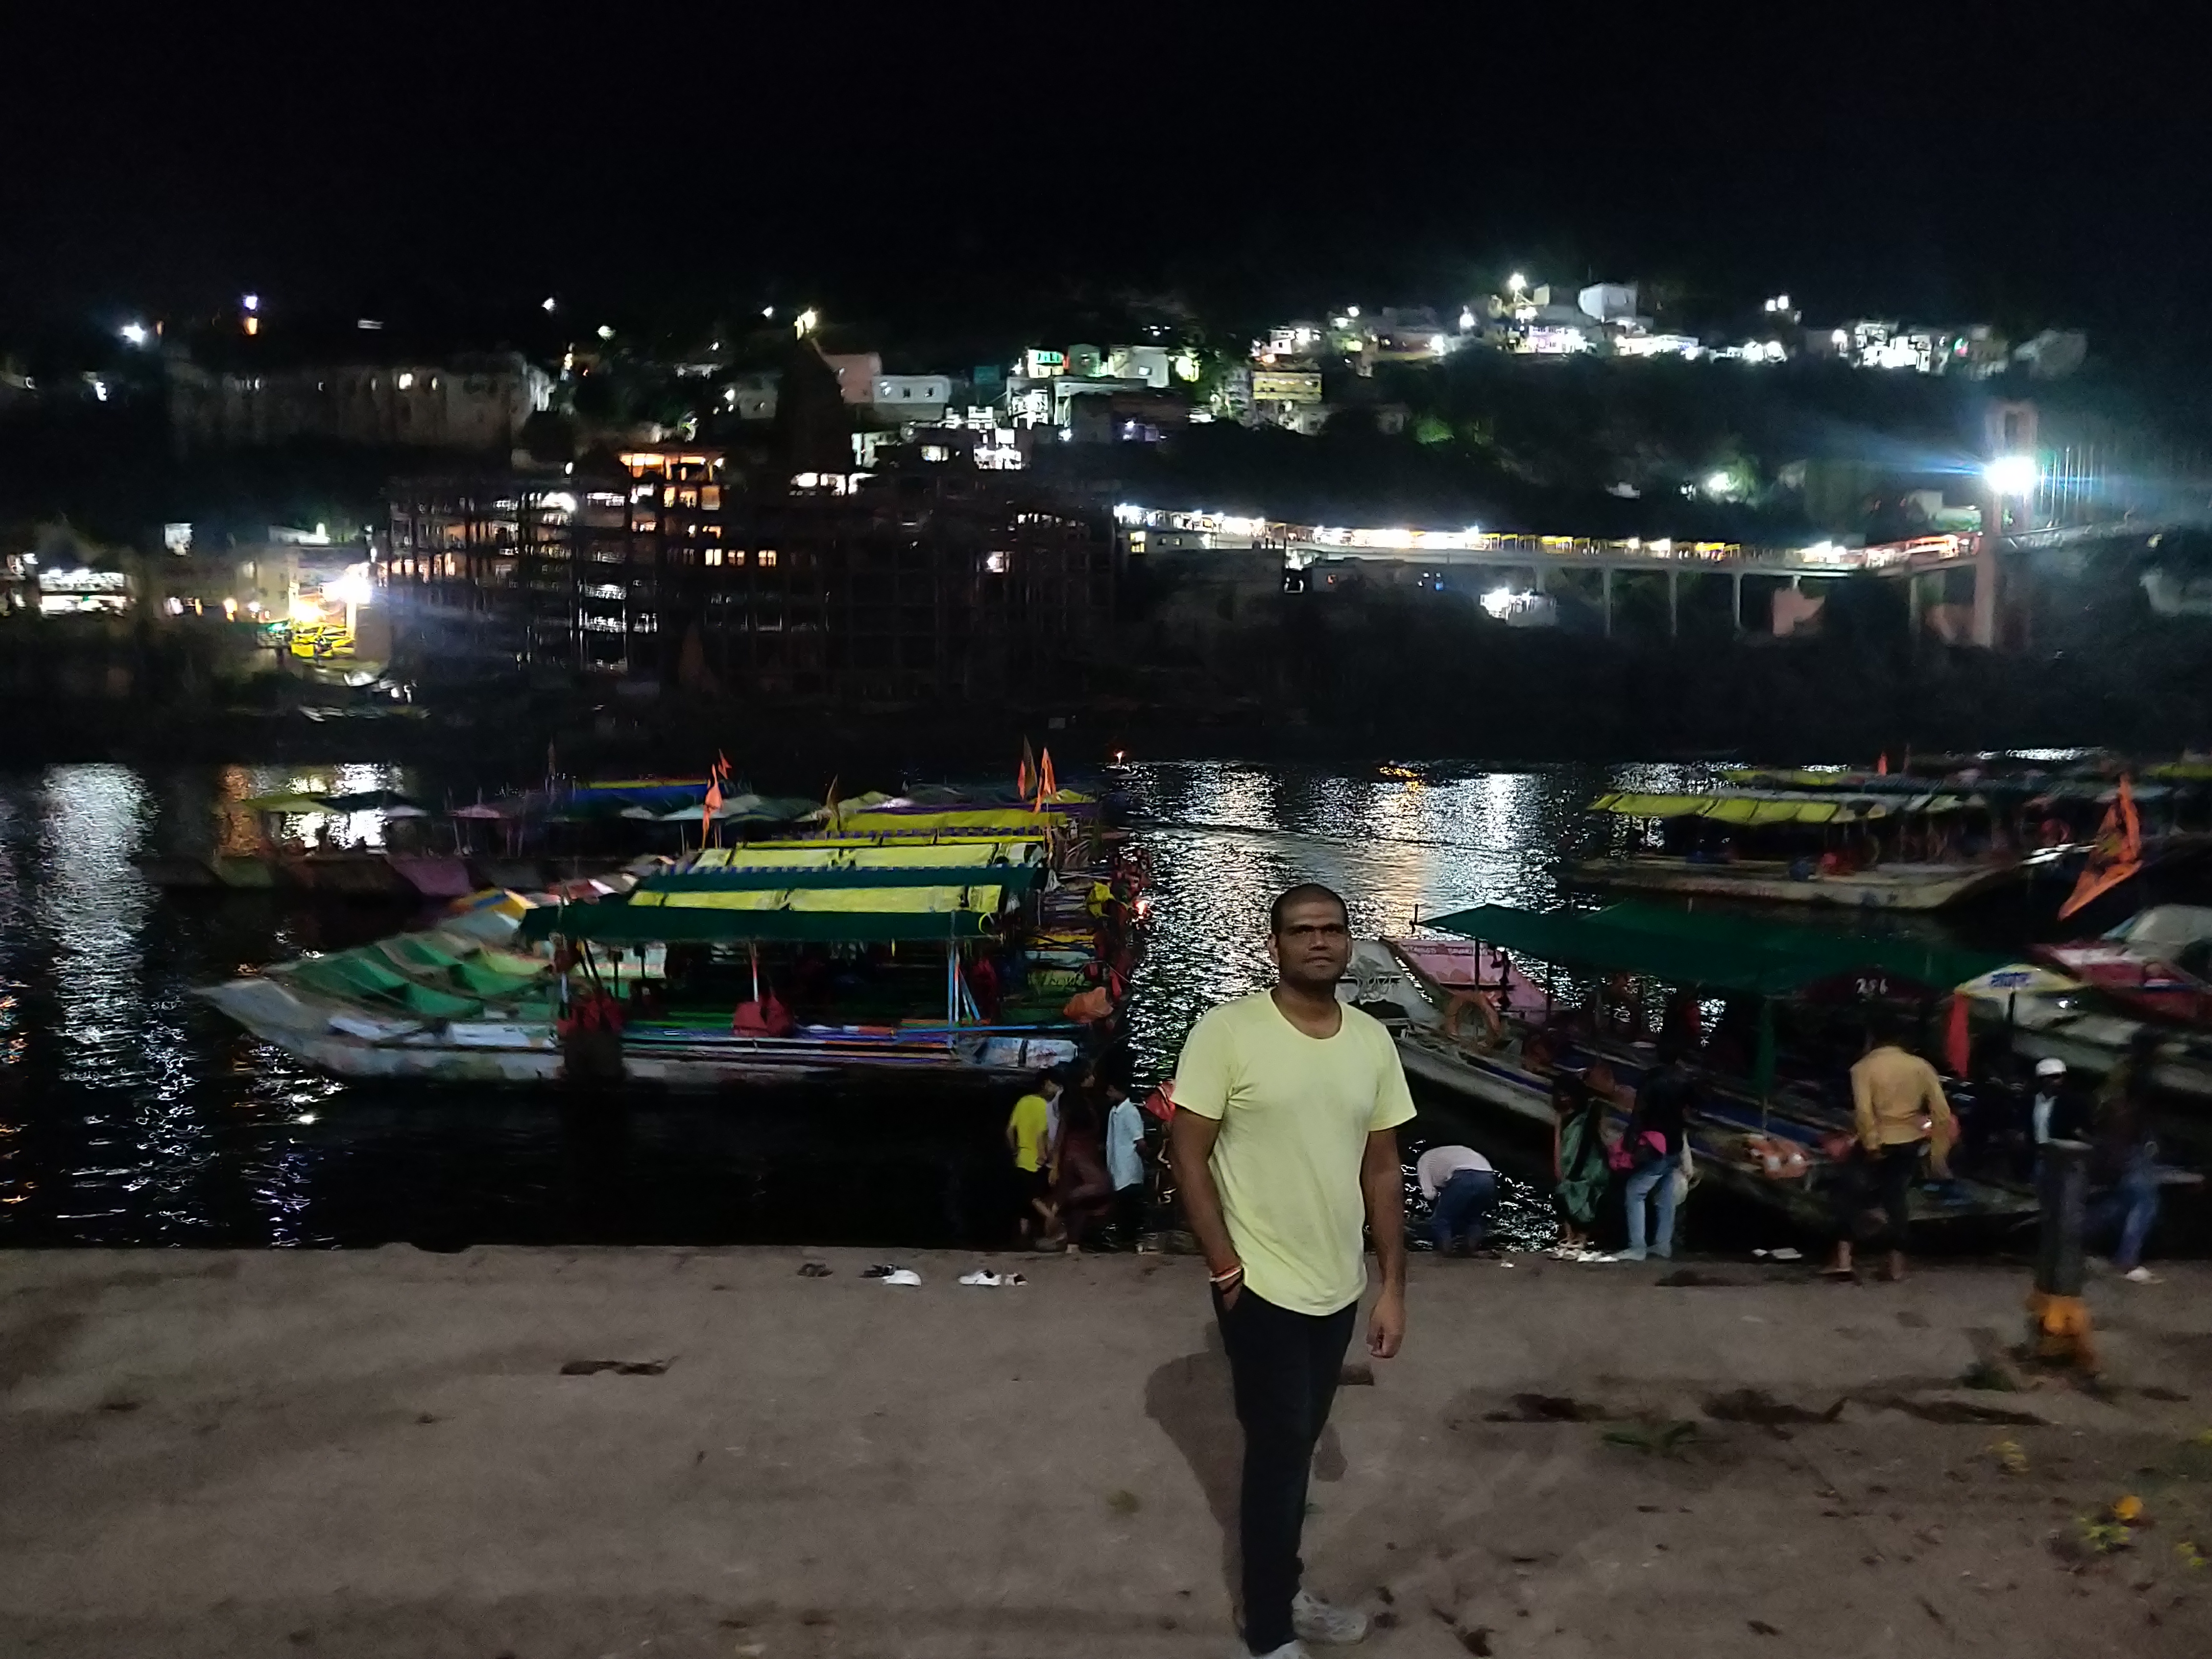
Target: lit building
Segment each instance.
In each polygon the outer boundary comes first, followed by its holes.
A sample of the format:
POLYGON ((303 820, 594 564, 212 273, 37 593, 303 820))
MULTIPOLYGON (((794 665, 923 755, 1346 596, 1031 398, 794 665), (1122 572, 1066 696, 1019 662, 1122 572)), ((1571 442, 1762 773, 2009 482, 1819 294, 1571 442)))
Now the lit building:
POLYGON ((871 402, 877 416, 891 420, 933 422, 942 417, 952 398, 952 384, 950 377, 940 374, 877 374, 872 382, 871 402))
POLYGON ((773 696, 863 699, 954 696, 1039 684, 1112 620, 1115 550, 1106 514, 967 467, 910 474, 801 474, 788 489, 743 491, 717 450, 672 447, 625 452, 617 470, 580 463, 573 475, 396 481, 390 490, 391 533, 376 564, 408 657, 423 672, 446 668, 481 675, 526 666, 537 672, 773 696))

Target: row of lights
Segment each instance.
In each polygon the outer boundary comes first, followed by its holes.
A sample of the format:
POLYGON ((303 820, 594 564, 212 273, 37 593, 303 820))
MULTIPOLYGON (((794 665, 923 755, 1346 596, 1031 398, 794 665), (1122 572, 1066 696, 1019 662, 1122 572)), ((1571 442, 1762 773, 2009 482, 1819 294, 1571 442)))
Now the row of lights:
MULTIPOLYGON (((161 331, 159 323, 150 329, 143 323, 135 319, 123 324, 117 332, 126 343, 137 348, 146 347, 161 331)), ((240 306, 243 313, 243 331, 249 336, 257 336, 259 331, 260 295, 251 292, 242 295, 240 306)), ((795 332, 802 337, 813 332, 818 325, 818 313, 811 307, 800 311, 794 319, 795 332)), ((365 331, 380 331, 385 325, 380 319, 363 318, 357 320, 356 328, 365 331)), ((557 298, 549 295, 541 301, 540 308, 550 315, 558 310, 557 298)), ((615 331, 611 325, 600 325, 595 332, 602 341, 612 339, 615 331)), ((775 307, 763 307, 761 315, 766 319, 774 319, 775 307)))

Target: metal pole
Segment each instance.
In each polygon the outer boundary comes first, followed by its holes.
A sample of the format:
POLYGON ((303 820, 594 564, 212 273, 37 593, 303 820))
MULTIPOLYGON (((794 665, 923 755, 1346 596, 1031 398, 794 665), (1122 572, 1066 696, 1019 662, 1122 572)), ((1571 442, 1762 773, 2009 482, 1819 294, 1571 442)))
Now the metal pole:
POLYGON ((2089 1146, 2077 1141, 2056 1139, 2045 1144, 2039 1187, 2042 1219, 2033 1289, 2028 1299, 2031 1345, 2039 1358, 2094 1371, 2098 1369, 2087 1310, 2081 1297, 2085 1272, 2086 1192, 2089 1146))
POLYGON ((1613 571, 1610 566, 1601 568, 1601 603, 1604 637, 1610 638, 1613 633, 1613 571))
POLYGON ((1669 637, 1672 641, 1678 637, 1678 571, 1670 565, 1668 573, 1668 590, 1669 637))

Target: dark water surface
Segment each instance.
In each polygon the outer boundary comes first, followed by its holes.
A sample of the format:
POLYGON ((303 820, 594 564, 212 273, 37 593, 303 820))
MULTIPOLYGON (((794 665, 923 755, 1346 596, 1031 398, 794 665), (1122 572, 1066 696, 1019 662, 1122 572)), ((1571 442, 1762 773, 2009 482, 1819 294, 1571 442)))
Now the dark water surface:
MULTIPOLYGON (((130 862, 134 852, 214 845, 221 801, 278 788, 360 789, 416 781, 381 768, 141 769, 82 764, 0 775, 0 1244, 363 1245, 388 1242, 770 1242, 916 1245, 996 1243, 1003 1235, 1003 1097, 981 1090, 930 1085, 791 1090, 592 1109, 528 1093, 340 1085, 253 1040, 186 993, 189 988, 307 951, 349 945, 409 924, 404 910, 297 904, 264 896, 163 898, 130 862)), ((1358 932, 1400 931, 1419 913, 1492 902, 1543 907, 1558 901, 1557 865, 1581 834, 1581 805, 1601 786, 1673 787, 1689 779, 1679 768, 1563 767, 1505 772, 1437 765, 1360 773, 1220 763, 1129 767, 1120 774, 1158 876, 1152 945, 1136 979, 1131 1030, 1145 1078, 1161 1075, 1199 1012, 1263 983, 1265 907, 1288 884, 1317 878, 1346 893, 1358 932)), ((1425 1114, 1408 1145, 1468 1138, 1510 1170, 1528 1165, 1529 1146, 1486 1144, 1482 1128, 1425 1114)), ((1547 1227, 1534 1190, 1510 1182, 1507 1231, 1526 1243, 1547 1227)), ((382 824, 367 814, 328 827, 336 842, 376 842, 382 824)))

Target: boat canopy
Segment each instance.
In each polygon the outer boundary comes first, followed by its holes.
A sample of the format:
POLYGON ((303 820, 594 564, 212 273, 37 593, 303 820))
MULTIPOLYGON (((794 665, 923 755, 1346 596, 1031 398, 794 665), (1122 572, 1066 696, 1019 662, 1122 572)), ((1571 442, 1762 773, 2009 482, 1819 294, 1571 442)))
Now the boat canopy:
POLYGON ((833 823, 837 833, 844 835, 919 836, 951 833, 1016 838, 1037 836, 1050 819, 1072 817, 1078 808, 1048 801, 1041 811, 1017 805, 947 809, 922 811, 880 809, 854 811, 841 807, 833 823))
POLYGON ((1852 823, 1887 818, 1893 814, 1941 814, 1987 805, 1980 795, 1923 790, 1902 799, 1865 793, 1809 794, 1784 791, 1736 790, 1670 793, 1622 791, 1601 795, 1590 803, 1589 810, 1634 817, 1697 817, 1717 823, 1748 825, 1852 823))
POLYGON ((1791 823, 1816 824, 1858 822, 1887 817, 1894 804, 1869 797, 1816 796, 1776 792, 1747 791, 1661 793, 1622 791, 1602 794, 1590 803, 1589 810, 1625 817, 1656 818, 1697 817, 1720 823, 1751 825, 1791 823))
MULTIPOLYGON (((850 896, 873 904, 873 908, 734 908, 612 902, 538 908, 526 917, 519 937, 531 942, 557 934, 570 940, 618 945, 694 943, 892 943, 958 940, 983 937, 995 913, 980 908, 889 910, 882 902, 886 895, 854 893, 850 896)), ((927 895, 945 890, 917 889, 907 891, 927 895)), ((983 898, 982 890, 967 890, 983 898)))
POLYGON ((1778 996, 1849 975, 1876 974, 1940 994, 2004 963, 2004 957, 1893 936, 1849 934, 1813 927, 1712 912, 1683 912, 1631 902, 1589 914, 1540 913, 1489 905, 1429 919, 1425 925, 1571 967, 1650 976, 1684 987, 1778 996))

